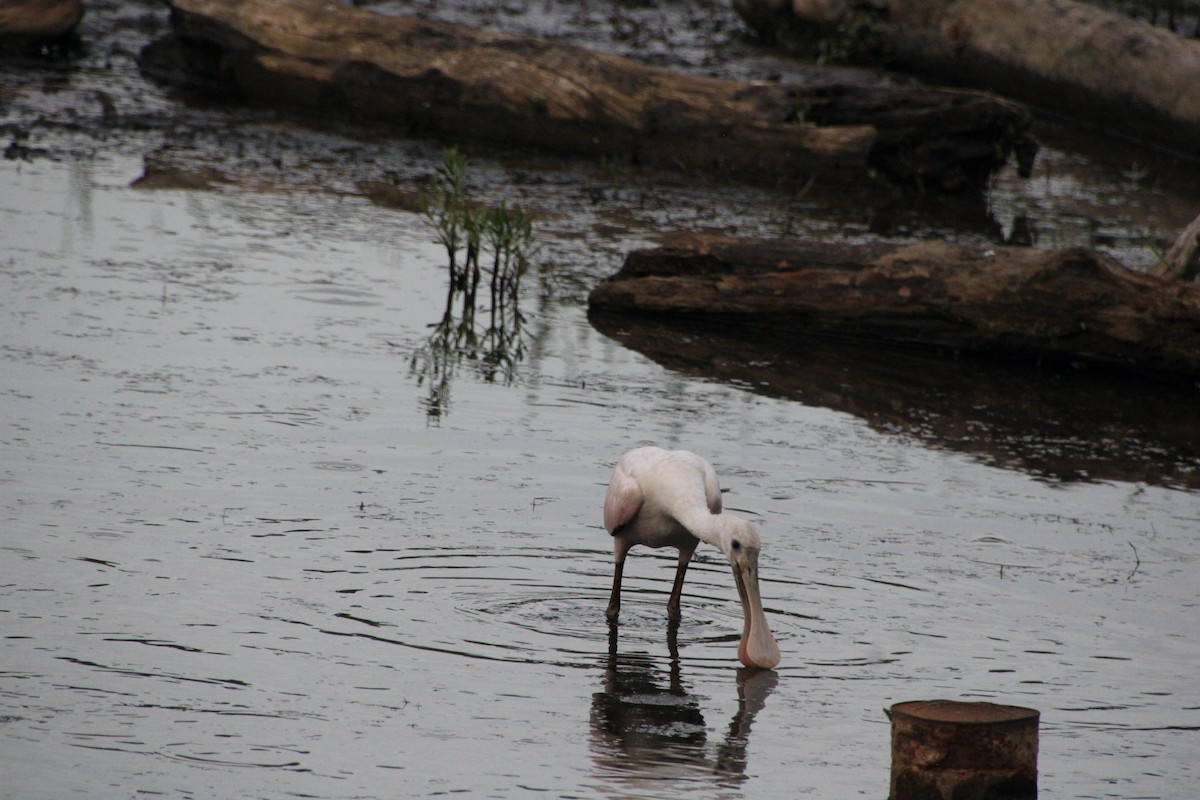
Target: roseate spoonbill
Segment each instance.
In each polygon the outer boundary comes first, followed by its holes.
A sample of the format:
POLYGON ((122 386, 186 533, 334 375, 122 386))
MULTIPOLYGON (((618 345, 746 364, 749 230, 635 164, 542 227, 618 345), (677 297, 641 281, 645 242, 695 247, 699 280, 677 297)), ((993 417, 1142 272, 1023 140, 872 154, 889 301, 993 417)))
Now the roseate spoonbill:
POLYGON ((746 666, 770 668, 780 663, 780 650, 768 626, 762 607, 758 579, 759 536, 751 523, 732 514, 722 513, 721 495, 715 470, 704 458, 685 450, 668 451, 657 447, 641 447, 625 453, 616 464, 606 493, 603 524, 613 537, 615 563, 612 592, 606 614, 611 623, 619 616, 623 565, 629 550, 639 544, 654 548, 673 547, 679 550, 678 566, 667 608, 669 620, 680 619, 680 598, 688 563, 701 541, 719 548, 731 564, 742 606, 744 625, 738 651, 739 660, 746 666))

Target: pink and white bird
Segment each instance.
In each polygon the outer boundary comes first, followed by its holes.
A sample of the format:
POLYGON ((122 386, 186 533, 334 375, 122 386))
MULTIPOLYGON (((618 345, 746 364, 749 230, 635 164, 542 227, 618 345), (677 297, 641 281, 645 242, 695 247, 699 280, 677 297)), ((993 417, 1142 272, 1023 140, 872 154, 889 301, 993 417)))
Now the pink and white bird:
POLYGON ((739 660, 748 667, 772 668, 780 662, 780 650, 772 635, 762 607, 758 579, 760 539, 751 522, 722 511, 721 493, 714 469, 704 458, 685 450, 668 451, 657 447, 641 447, 625 453, 617 462, 608 487, 604 508, 604 525, 614 539, 615 565, 612 592, 606 614, 611 623, 619 617, 622 575, 626 555, 635 544, 653 548, 672 547, 679 549, 679 561, 667 608, 669 620, 680 620, 680 599, 685 575, 692 555, 702 541, 718 548, 730 562, 742 605, 744 625, 738 651, 739 660))

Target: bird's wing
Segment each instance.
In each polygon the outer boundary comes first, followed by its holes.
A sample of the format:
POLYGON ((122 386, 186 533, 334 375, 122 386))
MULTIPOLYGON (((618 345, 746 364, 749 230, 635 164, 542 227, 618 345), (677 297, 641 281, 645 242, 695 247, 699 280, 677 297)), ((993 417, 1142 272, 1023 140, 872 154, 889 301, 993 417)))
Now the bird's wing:
POLYGON ((717 476, 712 466, 706 461, 703 462, 704 472, 704 479, 705 497, 708 508, 712 514, 720 514, 722 510, 722 497, 717 476))
POLYGON ((604 507, 604 525, 610 534, 615 534, 623 526, 629 523, 641 508, 643 501, 643 493, 641 487, 630 471, 628 464, 624 458, 616 464, 607 490, 604 507))

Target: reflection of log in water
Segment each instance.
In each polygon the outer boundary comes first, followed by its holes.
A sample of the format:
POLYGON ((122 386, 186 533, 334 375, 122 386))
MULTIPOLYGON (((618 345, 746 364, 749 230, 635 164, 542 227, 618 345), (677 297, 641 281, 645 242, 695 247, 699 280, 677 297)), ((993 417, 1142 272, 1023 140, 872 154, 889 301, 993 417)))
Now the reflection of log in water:
POLYGON ((723 740, 710 752, 706 722, 698 699, 689 693, 682 675, 676 640, 678 623, 669 623, 668 642, 672 660, 667 668, 648 656, 618 653, 618 625, 611 625, 603 691, 594 694, 590 721, 593 757, 598 770, 606 779, 616 778, 627 789, 692 776, 733 786, 745 780, 750 727, 778 680, 774 671, 740 668, 737 677, 738 706, 723 740))
POLYGON ((790 342, 754 340, 743 332, 726 336, 714 327, 686 327, 677 320, 662 321, 592 312, 590 319, 597 329, 668 368, 704 378, 722 380, 763 395, 786 398, 853 414, 880 431, 913 436, 936 448, 967 453, 991 464, 1057 480, 1121 480, 1168 486, 1200 487, 1200 416, 1195 415, 1195 389, 1141 380, 1136 384, 1116 376, 1064 368, 1036 370, 1031 366, 949 359, 904 351, 798 339, 790 342))

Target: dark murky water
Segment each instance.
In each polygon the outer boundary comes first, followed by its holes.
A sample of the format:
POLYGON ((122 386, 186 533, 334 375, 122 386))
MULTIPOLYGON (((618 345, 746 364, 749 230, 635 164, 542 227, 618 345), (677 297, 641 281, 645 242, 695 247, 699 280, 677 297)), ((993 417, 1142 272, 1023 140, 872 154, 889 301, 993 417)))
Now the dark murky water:
MULTIPOLYGON (((845 352, 736 350, 717 336, 589 325, 580 299, 588 287, 667 225, 868 237, 878 221, 827 211, 815 195, 792 199, 596 169, 478 159, 480 188, 563 212, 543 215, 543 253, 522 294, 524 358, 500 375, 469 348, 446 355, 436 376, 415 362, 445 308, 443 257, 420 217, 370 204, 353 185, 385 167, 413 177, 430 169, 431 144, 368 141, 261 118, 227 150, 203 124, 221 112, 191 109, 189 136, 151 125, 109 138, 47 125, 24 141, 44 154, 0 163, 0 356, 3 364, 0 493, 0 796, 385 797, 462 793, 475 797, 885 797, 890 703, 934 697, 993 700, 1041 709, 1041 787, 1044 797, 1182 798, 1195 790, 1200 730, 1195 574, 1200 553, 1194 394, 1070 375, 1036 378, 954 365, 930 366, 921 382, 905 361, 849 368, 845 352), (664 620, 674 556, 645 551, 628 563, 623 621, 614 640, 603 621, 611 561, 599 507, 611 463, 624 448, 651 441, 706 453, 722 473, 727 505, 759 520, 765 540, 763 592, 785 658, 776 673, 740 672, 735 655, 740 616, 730 574, 714 552, 698 552, 677 633, 664 620), (216 175, 212 188, 132 188, 149 171, 193 187, 216 175)), ((1035 182, 999 179, 980 224, 943 223, 920 209, 894 217, 889 234, 1001 238, 1020 226, 1043 242, 1102 245, 1137 267, 1200 195, 1167 168, 1126 185, 1113 164, 1052 147, 1035 182)), ((8 114, 45 104, 83 109, 99 74, 84 72, 53 93, 21 92, 8 114)), ((143 86, 142 108, 171 101, 143 86)))

